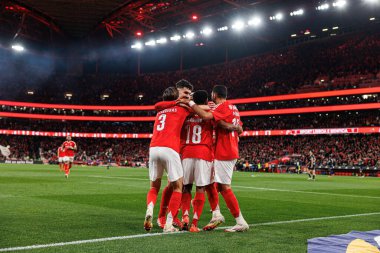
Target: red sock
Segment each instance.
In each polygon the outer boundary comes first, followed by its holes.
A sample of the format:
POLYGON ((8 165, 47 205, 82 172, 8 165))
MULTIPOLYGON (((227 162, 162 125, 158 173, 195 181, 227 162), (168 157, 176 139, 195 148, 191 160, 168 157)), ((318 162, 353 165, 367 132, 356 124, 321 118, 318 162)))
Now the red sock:
POLYGON ((227 206, 234 218, 236 218, 239 216, 240 212, 240 210, 238 202, 235 195, 232 190, 233 189, 230 189, 226 190, 221 192, 221 193, 225 201, 227 206))
POLYGON ((147 197, 147 206, 152 203, 154 205, 155 205, 157 198, 158 192, 157 188, 152 187, 148 192, 147 197))
POLYGON ((178 213, 178 211, 180 207, 181 203, 182 193, 180 192, 173 192, 171 197, 170 200, 168 207, 168 212, 171 213, 172 217, 175 217, 178 213))
POLYGON ((64 164, 64 166, 65 174, 68 175, 69 173, 69 164, 64 164))
POLYGON ((160 204, 160 210, 158 215, 159 219, 160 217, 164 217, 166 216, 169 203, 171 197, 173 192, 171 187, 167 186, 166 186, 163 191, 160 204))
POLYGON ((206 186, 206 189, 207 195, 211 210, 214 211, 217 206, 219 202, 219 196, 214 184, 213 184, 206 186))
POLYGON ((193 217, 192 224, 195 224, 193 225, 198 226, 198 221, 200 218, 203 211, 203 209, 205 202, 205 194, 203 193, 198 193, 198 191, 195 195, 195 196, 192 203, 193 205, 193 217))
POLYGON ((188 216, 189 215, 191 202, 192 197, 191 193, 183 193, 182 196, 181 202, 182 216, 186 216, 186 215, 188 216))

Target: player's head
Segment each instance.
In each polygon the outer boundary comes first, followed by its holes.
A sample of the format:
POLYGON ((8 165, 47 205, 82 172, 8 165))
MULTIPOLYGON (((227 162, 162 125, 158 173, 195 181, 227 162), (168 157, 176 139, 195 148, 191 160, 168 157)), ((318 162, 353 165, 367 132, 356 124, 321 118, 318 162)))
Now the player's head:
POLYGON ((184 79, 182 79, 176 83, 176 88, 178 89, 179 93, 179 97, 189 97, 191 93, 193 90, 193 85, 188 81, 184 79))
POLYGON ((172 101, 177 99, 178 97, 179 92, 176 87, 168 87, 163 93, 163 101, 172 101))
POLYGON ((310 155, 313 155, 313 153, 311 149, 309 152, 310 155))
POLYGON ((214 103, 217 98, 222 99, 226 99, 227 97, 227 87, 223 85, 216 85, 213 87, 212 94, 212 101, 213 99, 214 103))
POLYGON ((71 141, 72 137, 71 139, 71 136, 67 136, 66 139, 67 141, 71 141))
POLYGON ((201 105, 206 105, 208 102, 208 95, 207 91, 203 90, 200 90, 196 91, 192 94, 193 98, 193 100, 196 104, 201 105))

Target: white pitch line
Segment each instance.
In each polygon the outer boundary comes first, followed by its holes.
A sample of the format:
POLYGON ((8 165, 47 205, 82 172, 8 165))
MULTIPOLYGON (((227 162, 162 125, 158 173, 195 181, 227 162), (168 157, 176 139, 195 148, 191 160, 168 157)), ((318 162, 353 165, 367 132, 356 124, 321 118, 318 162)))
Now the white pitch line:
POLYGON ((138 178, 132 177, 120 177, 104 176, 89 176, 87 177, 98 178, 103 178, 114 179, 129 180, 136 180, 145 181, 149 181, 149 179, 138 178))
MULTIPOLYGON (((26 246, 3 248, 0 249, 0 252, 5 252, 26 250, 30 250, 35 249, 56 247, 72 245, 76 245, 94 243, 110 241, 123 240, 138 238, 151 237, 169 235, 175 235, 188 232, 182 231, 181 232, 169 233, 150 233, 122 236, 102 238, 85 240, 80 240, 76 241, 55 243, 26 246)), ((375 212, 371 213, 366 213, 356 214, 337 216, 332 216, 312 218, 301 219, 282 221, 269 222, 253 224, 248 225, 251 227, 285 224, 303 222, 319 221, 324 220, 339 219, 343 218, 360 217, 367 216, 380 215, 380 212, 375 212)), ((230 227, 220 227, 216 229, 225 229, 230 227)))
MULTIPOLYGON (((245 186, 233 185, 233 188, 240 188, 247 189, 260 190, 269 191, 288 192, 293 193, 312 194, 320 195, 335 196, 346 197, 363 198, 376 199, 380 199, 380 197, 376 196, 359 195, 347 194, 332 193, 320 192, 315 192, 305 191, 295 190, 279 189, 273 188, 257 187, 245 186)), ((101 176, 90 176, 88 177, 101 178, 115 179, 128 180, 132 180, 149 181, 149 179, 138 178, 132 177, 121 177, 101 176)))
POLYGON ((273 188, 257 187, 244 186, 232 185, 233 188, 253 189, 254 190, 273 191, 283 192, 298 193, 308 194, 325 195, 331 196, 350 197, 363 198, 376 199, 380 199, 380 197, 376 196, 359 195, 345 194, 333 193, 319 192, 303 191, 297 190, 277 189, 273 188))

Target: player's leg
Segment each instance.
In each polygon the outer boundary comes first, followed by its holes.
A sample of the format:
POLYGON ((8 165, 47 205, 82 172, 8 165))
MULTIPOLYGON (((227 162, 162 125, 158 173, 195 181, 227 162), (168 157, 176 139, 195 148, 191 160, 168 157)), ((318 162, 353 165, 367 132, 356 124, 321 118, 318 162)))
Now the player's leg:
POLYGON ((231 187, 232 178, 233 170, 236 160, 228 161, 221 161, 215 160, 215 167, 216 171, 215 176, 215 180, 218 184, 218 190, 223 197, 228 208, 236 221, 236 225, 233 227, 224 231, 228 232, 239 232, 248 231, 249 227, 242 214, 236 197, 231 187))
POLYGON ((69 166, 69 159, 68 157, 64 157, 63 159, 64 163, 64 167, 65 177, 67 179, 69 175, 70 171, 69 166))
POLYGON ((198 228, 198 222, 201 216, 205 202, 205 187, 203 186, 197 186, 196 189, 196 191, 194 199, 192 200, 193 212, 193 217, 190 229, 188 230, 191 232, 198 232, 202 231, 198 228))
POLYGON ((173 150, 169 148, 161 148, 162 150, 161 154, 165 162, 168 176, 168 180, 170 181, 173 191, 169 203, 168 208, 168 212, 165 225, 163 231, 166 232, 172 232, 179 231, 173 225, 173 220, 176 216, 181 205, 182 194, 183 186, 183 170, 180 158, 178 153, 173 150))
POLYGON ((164 189, 162 193, 160 205, 160 208, 158 216, 157 223, 159 227, 164 228, 166 221, 166 219, 167 211, 170 199, 173 191, 170 183, 169 181, 167 185, 164 189))
POLYGON ((308 180, 312 180, 312 176, 311 169, 310 167, 307 167, 308 180))
POLYGON ((212 163, 209 164, 211 165, 210 180, 211 184, 207 185, 205 188, 212 213, 212 217, 210 221, 207 225, 203 227, 203 230, 208 231, 215 229, 218 226, 225 222, 225 217, 221 214, 219 204, 219 194, 217 188, 217 183, 214 183, 215 172, 215 168, 212 163))
POLYGON ((183 172, 183 182, 184 186, 183 187, 183 191, 181 203, 182 215, 182 229, 184 230, 188 230, 189 228, 189 217, 191 202, 192 197, 191 193, 194 180, 194 171, 196 163, 196 159, 193 159, 189 158, 191 159, 186 159, 182 160, 183 172))
POLYGON ((200 230, 198 227, 198 222, 202 214, 205 202, 205 190, 206 186, 210 185, 213 179, 213 167, 212 163, 201 159, 197 159, 195 168, 194 173, 195 182, 196 186, 196 193, 194 198, 192 202, 193 208, 193 215, 192 224, 189 232, 199 232, 200 230))
POLYGON ((164 168, 161 163, 159 159, 159 148, 150 148, 149 161, 149 177, 151 182, 150 185, 150 189, 147 194, 147 208, 144 223, 144 229, 149 232, 153 226, 153 213, 154 207, 156 203, 158 193, 161 186, 161 179, 163 174, 164 168))
POLYGON ((312 172, 312 179, 315 180, 316 178, 316 171, 315 167, 313 167, 312 172))

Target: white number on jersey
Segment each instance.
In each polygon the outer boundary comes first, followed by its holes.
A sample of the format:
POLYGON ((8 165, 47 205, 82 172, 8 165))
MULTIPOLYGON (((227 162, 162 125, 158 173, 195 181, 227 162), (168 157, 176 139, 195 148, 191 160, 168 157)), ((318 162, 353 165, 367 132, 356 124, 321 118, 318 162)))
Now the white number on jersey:
MULTIPOLYGON (((202 127, 199 125, 195 125, 193 128, 191 140, 193 144, 198 144, 200 143, 202 138, 201 139, 202 127)), ((190 135, 191 129, 190 125, 188 126, 187 127, 187 137, 186 144, 189 144, 190 142, 190 135)))
POLYGON ((158 118, 159 122, 160 122, 157 126, 157 131, 161 131, 165 128, 166 114, 161 114, 158 118))
MULTIPOLYGON (((241 125, 239 124, 240 122, 240 120, 236 118, 235 117, 232 121, 232 124, 235 126, 241 125)), ((235 131, 233 131, 231 133, 233 138, 234 136, 235 138, 235 131)))

